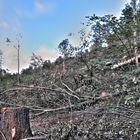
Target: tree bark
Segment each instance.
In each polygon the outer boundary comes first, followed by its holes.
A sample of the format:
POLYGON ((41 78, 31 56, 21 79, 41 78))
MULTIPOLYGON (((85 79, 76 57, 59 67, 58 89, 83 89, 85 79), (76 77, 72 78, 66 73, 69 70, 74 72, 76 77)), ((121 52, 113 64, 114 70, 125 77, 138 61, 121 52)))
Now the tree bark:
POLYGON ((41 137, 37 136, 34 136, 36 137, 32 137, 23 139, 21 140, 46 140, 48 138, 41 136, 43 137, 39 136, 41 137))
POLYGON ((137 21, 136 17, 137 13, 137 7, 136 9, 137 5, 137 0, 131 0, 131 4, 133 9, 133 23, 134 21, 133 30, 133 42, 134 50, 134 54, 137 68, 139 65, 138 57, 138 53, 137 40, 137 33, 136 29, 137 21))
MULTIPOLYGON (((111 69, 115 69, 128 64, 135 63, 136 62, 135 57, 131 57, 133 58, 127 60, 114 65, 113 65, 111 69)), ((137 55, 138 63, 140 60, 140 55, 137 55)))
POLYGON ((0 114, 1 112, 0 117, 0 140, 20 140, 24 138, 32 136, 31 129, 30 130, 29 115, 29 109, 25 108, 20 108, 4 107, 6 108, 2 108, 0 114))

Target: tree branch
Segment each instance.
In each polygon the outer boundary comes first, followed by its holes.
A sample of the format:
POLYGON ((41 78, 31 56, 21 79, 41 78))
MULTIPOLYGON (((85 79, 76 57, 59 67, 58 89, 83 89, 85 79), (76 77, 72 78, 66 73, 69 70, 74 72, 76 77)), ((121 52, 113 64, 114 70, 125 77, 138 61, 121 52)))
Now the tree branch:
MULTIPOLYGON (((125 65, 128 64, 133 63, 131 62, 135 62, 135 57, 131 57, 133 58, 127 60, 123 62, 121 62, 117 64, 113 65, 111 69, 115 69, 125 65)), ((138 55, 138 59, 140 59, 140 55, 138 55)))

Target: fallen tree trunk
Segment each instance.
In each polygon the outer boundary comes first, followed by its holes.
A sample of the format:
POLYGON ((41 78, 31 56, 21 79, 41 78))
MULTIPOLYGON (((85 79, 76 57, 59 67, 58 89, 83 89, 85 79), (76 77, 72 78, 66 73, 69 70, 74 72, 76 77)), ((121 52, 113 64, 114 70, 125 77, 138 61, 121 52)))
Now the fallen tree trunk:
POLYGON ((29 113, 29 109, 25 108, 17 107, 16 108, 12 107, 4 107, 6 108, 2 108, 0 114, 1 112, 0 117, 0 140, 20 140, 24 138, 32 136, 31 129, 30 130, 29 113))
POLYGON ((32 137, 23 139, 21 140, 46 140, 46 137, 41 136, 43 137, 39 136, 34 136, 36 137, 32 137))
MULTIPOLYGON (((111 69, 115 69, 125 65, 129 64, 133 62, 135 63, 136 58, 135 57, 131 57, 133 58, 127 60, 123 62, 121 62, 117 64, 113 65, 111 69)), ((140 60, 140 55, 137 56, 139 61, 140 61, 139 58, 140 60)))

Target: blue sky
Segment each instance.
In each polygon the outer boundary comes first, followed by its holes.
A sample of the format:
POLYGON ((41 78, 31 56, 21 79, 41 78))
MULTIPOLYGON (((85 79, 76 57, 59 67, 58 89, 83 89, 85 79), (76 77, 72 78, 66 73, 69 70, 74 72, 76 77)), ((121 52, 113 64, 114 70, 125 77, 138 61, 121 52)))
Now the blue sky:
MULTIPOLYGON (((31 53, 34 52, 40 55, 45 59, 49 59, 57 57, 58 53, 56 49, 58 45, 63 39, 67 38, 68 33, 73 32, 77 32, 80 28, 80 23, 85 21, 85 16, 94 14, 94 13, 98 15, 113 14, 117 16, 120 15, 121 10, 128 1, 129 0, 0 0, 0 38, 1 38, 0 42, 4 41, 4 38, 8 36, 10 39, 15 41, 16 34, 21 33, 23 37, 21 43, 22 48, 21 51, 21 67, 23 67, 29 63, 29 56, 31 56, 31 53), (28 60, 27 58, 28 55, 28 60)), ((6 48, 8 46, 0 45, 3 51, 5 57, 10 57, 16 60, 16 54, 15 50, 11 47, 12 48, 6 48)), ((16 65, 12 62, 4 61, 6 67, 10 69, 15 69, 16 65)))

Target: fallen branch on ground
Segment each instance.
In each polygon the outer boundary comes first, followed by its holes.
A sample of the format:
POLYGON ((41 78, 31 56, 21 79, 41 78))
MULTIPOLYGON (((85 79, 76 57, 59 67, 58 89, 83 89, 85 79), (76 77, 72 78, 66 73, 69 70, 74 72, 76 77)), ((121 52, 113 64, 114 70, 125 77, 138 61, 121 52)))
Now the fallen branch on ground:
POLYGON ((95 104, 100 101, 102 101, 107 99, 109 98, 102 97, 98 97, 96 98, 82 102, 75 104, 70 105, 58 108, 51 109, 47 109, 38 107, 35 108, 31 106, 26 106, 15 104, 8 103, 0 101, 0 104, 12 106, 22 107, 29 108, 31 110, 38 111, 42 111, 41 115, 42 114, 47 112, 54 112, 66 110, 73 108, 72 109, 80 108, 78 107, 85 106, 91 104, 95 104))
MULTIPOLYGON (((121 62, 117 64, 113 65, 111 69, 115 69, 125 65, 128 64, 129 64, 135 61, 135 59, 137 58, 133 57, 132 58, 127 60, 123 62, 121 62)), ((138 59, 140 59, 140 55, 138 55, 138 59)))
POLYGON ((0 93, 0 95, 2 95, 9 92, 21 90, 27 90, 38 89, 42 89, 55 92, 59 92, 64 93, 70 96, 74 97, 78 99, 81 99, 77 96, 72 94, 65 90, 61 88, 57 89, 53 89, 45 87, 37 86, 32 86, 22 85, 18 85, 17 84, 18 88, 12 88, 4 91, 0 93))

